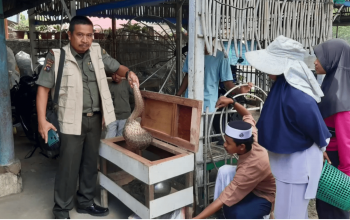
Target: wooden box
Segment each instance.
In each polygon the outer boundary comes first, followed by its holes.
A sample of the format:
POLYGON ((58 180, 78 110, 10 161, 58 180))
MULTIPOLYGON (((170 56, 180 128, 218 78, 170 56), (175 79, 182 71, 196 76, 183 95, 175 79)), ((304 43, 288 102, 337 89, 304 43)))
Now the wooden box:
MULTIPOLYGON (((126 145, 123 137, 118 137, 101 140, 99 154, 101 157, 101 171, 99 174, 100 185, 120 200, 135 213, 142 218, 154 218, 189 205, 193 204, 193 185, 194 153, 198 151, 200 126, 202 107, 202 102, 200 101, 145 91, 140 92, 144 98, 145 108, 141 117, 141 126, 152 134, 154 139, 151 145, 142 153, 137 154, 126 149, 126 145), (154 194, 154 184, 177 177, 183 174, 186 178, 183 189, 176 189, 172 188, 172 193, 159 198, 155 199, 154 194), (144 204, 124 190, 122 186, 129 183, 135 178, 145 184, 145 202, 144 204), (117 166, 122 170, 117 173, 108 173, 106 169, 106 159, 117 166), (159 158, 153 160, 145 158, 144 153, 150 152, 159 158)), ((107 194, 103 189, 101 197, 103 206, 107 206, 107 194)), ((188 208, 186 217, 191 217, 188 208)))

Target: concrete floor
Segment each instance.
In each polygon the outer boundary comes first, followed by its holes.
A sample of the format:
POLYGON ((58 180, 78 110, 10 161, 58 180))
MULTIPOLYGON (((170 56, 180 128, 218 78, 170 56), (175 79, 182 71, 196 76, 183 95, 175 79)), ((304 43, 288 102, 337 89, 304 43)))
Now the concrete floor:
MULTIPOLYGON (((53 199, 55 172, 58 165, 58 160, 49 159, 40 154, 39 148, 32 157, 28 159, 24 159, 28 152, 32 149, 33 145, 25 136, 21 128, 18 128, 18 133, 14 136, 15 144, 15 155, 21 162, 22 170, 23 192, 19 194, 7 196, 0 198, 0 219, 48 219, 53 218, 52 209, 54 203, 53 199)), ((109 206, 110 212, 108 216, 101 218, 111 219, 127 219, 133 212, 112 195, 109 195, 109 206)), ((73 209, 70 213, 70 218, 87 219, 99 218, 101 217, 94 217, 87 214, 79 214, 73 209)), ((99 190, 97 190, 95 200, 96 204, 100 204, 100 195, 99 190)))

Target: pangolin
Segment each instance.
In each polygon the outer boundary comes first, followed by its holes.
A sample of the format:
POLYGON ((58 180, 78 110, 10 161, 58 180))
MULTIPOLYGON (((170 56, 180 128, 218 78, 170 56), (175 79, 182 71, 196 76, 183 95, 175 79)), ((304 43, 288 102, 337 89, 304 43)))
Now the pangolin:
POLYGON ((153 139, 152 135, 144 129, 141 126, 139 122, 135 120, 137 117, 141 116, 142 113, 144 109, 144 104, 143 99, 141 95, 141 93, 137 85, 134 82, 133 87, 133 88, 135 103, 135 107, 132 113, 128 119, 127 119, 123 132, 123 136, 129 149, 133 151, 142 150, 148 147, 151 143, 153 139))

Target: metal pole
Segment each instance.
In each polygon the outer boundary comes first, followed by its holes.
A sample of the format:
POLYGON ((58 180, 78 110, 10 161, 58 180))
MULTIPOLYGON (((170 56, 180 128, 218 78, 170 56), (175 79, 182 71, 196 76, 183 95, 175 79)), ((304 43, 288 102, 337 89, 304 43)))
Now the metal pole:
POLYGON ((115 14, 115 10, 113 10, 112 21, 112 36, 111 34, 112 38, 112 57, 116 59, 117 59, 116 52, 116 40, 115 42, 116 35, 116 23, 115 14))
MULTIPOLYGON (((72 17, 76 16, 76 1, 74 0, 75 1, 70 1, 70 7, 71 15, 72 17)), ((63 16, 62 19, 63 21, 63 16)))
POLYGON ((35 12, 34 8, 28 10, 29 28, 29 35, 28 35, 31 40, 30 41, 30 50, 32 62, 32 66, 34 67, 36 66, 37 58, 38 58, 37 55, 38 50, 35 48, 37 48, 37 44, 35 31, 35 12))
POLYGON ((340 26, 337 26, 336 31, 336 38, 338 38, 338 27, 340 26))
POLYGON ((14 162, 14 145, 12 125, 12 121, 11 106, 10 97, 9 78, 7 66, 7 52, 5 38, 5 31, 3 15, 3 0, 0 0, 0 79, 1 77, 0 84, 0 121, 1 125, 0 132, 0 166, 8 165, 14 162))
POLYGON ((327 40, 332 39, 333 30, 332 26, 333 28, 333 0, 329 0, 329 20, 330 18, 329 23, 329 31, 328 35, 327 40))
MULTIPOLYGON (((188 92, 189 98, 200 100, 204 100, 204 91, 203 87, 204 83, 204 38, 198 37, 203 35, 200 16, 201 8, 200 6, 203 0, 189 0, 189 24, 188 28, 189 32, 189 39, 188 62, 189 69, 188 74, 188 92)), ((204 171, 203 160, 203 140, 199 140, 199 148, 196 154, 196 173, 196 190, 196 201, 198 197, 199 205, 203 204, 203 190, 197 187, 203 185, 204 181, 203 177, 204 171)), ((205 119, 201 118, 201 123, 200 134, 203 134, 204 130, 204 120, 205 119)))
POLYGON ((179 88, 180 86, 180 78, 182 70, 182 26, 182 7, 184 0, 178 0, 176 4, 176 48, 176 80, 175 84, 176 88, 179 88))
POLYGON ((63 8, 65 11, 70 21, 72 18, 70 11, 69 11, 67 6, 64 0, 61 0, 61 1, 63 8))

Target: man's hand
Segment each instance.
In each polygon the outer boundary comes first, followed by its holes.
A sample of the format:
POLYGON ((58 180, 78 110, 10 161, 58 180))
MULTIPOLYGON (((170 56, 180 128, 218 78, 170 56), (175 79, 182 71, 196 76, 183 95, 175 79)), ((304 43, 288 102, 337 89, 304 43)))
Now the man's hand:
POLYGON ((102 118, 102 130, 104 130, 105 126, 105 120, 103 116, 102 118))
POLYGON ((39 122, 38 129, 39 132, 41 136, 45 141, 46 144, 48 141, 48 131, 51 129, 53 129, 54 131, 58 131, 57 130, 52 124, 45 120, 46 121, 39 122))
POLYGON ((253 83, 249 82, 247 86, 244 86, 240 87, 239 92, 240 94, 244 93, 248 93, 254 85, 253 83))
POLYGON ((233 100, 230 98, 224 97, 226 96, 221 96, 218 100, 216 104, 216 108, 219 108, 228 106, 228 105, 233 103, 233 100))
POLYGON ((134 72, 130 71, 128 75, 128 80, 131 87, 132 89, 133 87, 133 86, 135 83, 138 88, 139 86, 139 80, 137 76, 134 72))

